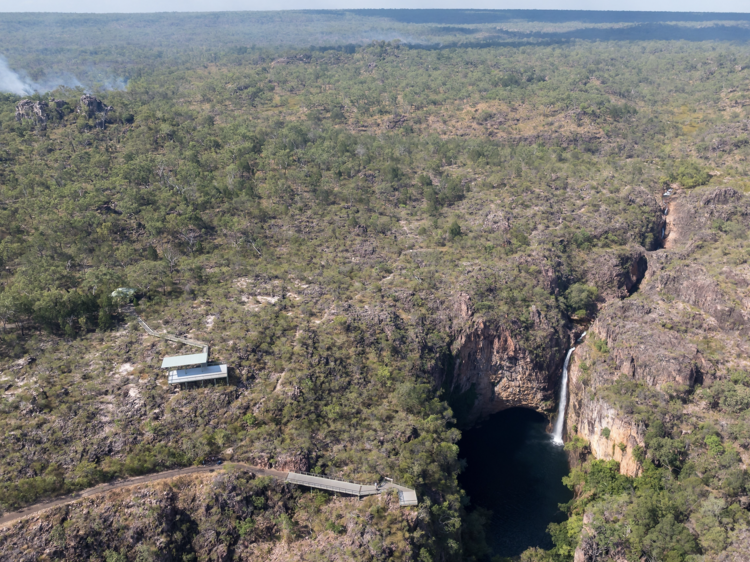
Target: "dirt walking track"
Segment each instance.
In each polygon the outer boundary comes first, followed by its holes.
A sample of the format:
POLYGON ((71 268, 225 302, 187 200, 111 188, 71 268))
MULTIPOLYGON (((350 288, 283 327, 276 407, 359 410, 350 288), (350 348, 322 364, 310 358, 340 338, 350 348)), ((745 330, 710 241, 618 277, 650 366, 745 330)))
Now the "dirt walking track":
POLYGON ((79 492, 51 500, 33 504, 19 510, 3 514, 0 518, 0 526, 5 526, 25 517, 36 514, 44 510, 72 503, 81 499, 109 492, 113 490, 192 474, 221 471, 228 466, 234 466, 248 469, 261 476, 270 476, 283 481, 287 476, 286 472, 269 469, 263 469, 240 463, 229 463, 219 466, 214 465, 193 467, 173 470, 105 483, 79 492))

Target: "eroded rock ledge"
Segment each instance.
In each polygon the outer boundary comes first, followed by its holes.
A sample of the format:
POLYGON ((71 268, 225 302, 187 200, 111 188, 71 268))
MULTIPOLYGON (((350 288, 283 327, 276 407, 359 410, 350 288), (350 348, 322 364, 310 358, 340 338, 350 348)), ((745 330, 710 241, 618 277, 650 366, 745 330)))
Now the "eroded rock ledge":
MULTIPOLYGON (((558 311, 541 312, 535 305, 531 306, 530 319, 533 324, 534 344, 523 341, 513 329, 499 322, 475 316, 469 295, 459 292, 454 301, 454 319, 453 366, 442 383, 462 410, 468 408, 468 412, 458 412, 461 423, 470 425, 478 420, 511 407, 526 407, 548 414, 554 411, 565 356, 572 343, 584 329, 560 317, 558 311)), ((593 259, 595 266, 586 271, 586 281, 599 289, 601 306, 622 299, 635 291, 648 270, 647 252, 641 247, 633 245, 602 252, 593 259)), ((551 293, 560 294, 558 272, 547 271, 545 286, 551 293)))
POLYGON ((696 385, 707 385, 726 377, 729 369, 747 369, 748 296, 750 285, 750 268, 745 262, 726 266, 726 261, 708 250, 738 218, 750 215, 749 199, 732 188, 723 187, 691 193, 676 192, 669 203, 670 231, 665 249, 647 253, 648 270, 636 295, 605 307, 590 328, 590 337, 577 348, 570 365, 570 406, 567 421, 567 436, 577 435, 588 441, 595 458, 619 461, 624 475, 637 476, 641 468, 634 455, 635 446, 645 446, 646 425, 638 422, 626 406, 614 404, 612 393, 604 391, 620 381, 637 383, 641 388, 658 393, 666 400, 668 395, 690 393, 696 385))

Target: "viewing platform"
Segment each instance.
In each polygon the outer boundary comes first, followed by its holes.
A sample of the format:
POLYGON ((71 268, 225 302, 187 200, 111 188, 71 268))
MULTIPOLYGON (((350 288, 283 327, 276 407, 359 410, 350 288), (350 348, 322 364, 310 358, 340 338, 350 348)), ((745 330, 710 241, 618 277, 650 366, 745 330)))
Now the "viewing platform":
POLYGON ((286 482, 298 485, 304 486, 355 496, 359 498, 371 495, 381 494, 395 488, 398 491, 399 503, 402 507, 418 505, 418 498, 415 490, 398 485, 390 481, 383 484, 362 485, 338 480, 315 474, 289 472, 286 479, 286 482))
POLYGON ((174 342, 201 348, 202 352, 193 354, 164 357, 161 365, 161 369, 168 369, 168 384, 186 385, 197 384, 204 386, 205 381, 213 381, 214 386, 218 380, 223 380, 228 384, 228 368, 226 364, 208 365, 209 346, 203 342, 171 335, 158 333, 149 327, 136 313, 132 311, 139 323, 145 330, 150 335, 174 342), (179 367, 188 367, 182 369, 179 367))

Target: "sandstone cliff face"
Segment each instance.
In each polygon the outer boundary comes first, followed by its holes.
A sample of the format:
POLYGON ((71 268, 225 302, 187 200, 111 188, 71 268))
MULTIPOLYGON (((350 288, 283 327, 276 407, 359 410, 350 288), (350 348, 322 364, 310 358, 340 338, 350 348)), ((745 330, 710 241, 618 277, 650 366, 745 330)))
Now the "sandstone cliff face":
MULTIPOLYGON (((474 316, 471 300, 468 294, 458 293, 453 302, 453 328, 456 335, 453 345, 454 366, 449 378, 449 391, 454 396, 467 393, 473 401, 468 417, 461 421, 470 424, 479 419, 512 407, 525 407, 549 414, 554 408, 561 378, 564 358, 572 342, 583 330, 572 325, 562 327, 532 305, 530 315, 536 337, 532 354, 509 327, 474 316)), ((597 287, 603 304, 625 298, 635 290, 645 275, 648 267, 645 250, 637 245, 620 249, 605 251, 594 258, 587 272, 587 281, 597 287)), ((541 269, 540 283, 550 294, 560 294, 556 273, 548 268, 541 269)))
POLYGON ((692 334, 665 328, 665 326, 679 326, 687 321, 705 326, 703 317, 681 304, 648 301, 639 295, 628 300, 611 304, 590 327, 586 340, 579 344, 572 358, 569 371, 570 403, 566 425, 569 438, 574 434, 589 442, 592 454, 598 459, 619 461, 622 474, 637 476, 641 469, 633 454, 635 446, 644 446, 645 425, 635 422, 631 412, 619 410, 602 397, 600 390, 623 378, 658 390, 670 385, 670 389, 688 389, 713 377, 714 367, 704 357, 693 341, 692 334), (606 354, 599 353, 591 342, 600 338, 606 345, 606 354))
POLYGON ((547 347, 543 350, 544 362, 538 362, 515 341, 510 331, 506 327, 491 325, 482 320, 477 320, 466 328, 454 342, 455 362, 450 389, 452 393, 475 392, 476 398, 467 421, 471 422, 508 408, 519 406, 547 412, 553 404, 555 387, 558 381, 568 342, 563 342, 558 334, 549 329, 547 347))
POLYGON ((631 476, 640 475, 641 467, 633 455, 634 447, 644 445, 645 426, 635 422, 632 417, 623 415, 603 399, 596 396, 596 387, 590 384, 590 379, 580 368, 588 358, 589 352, 585 345, 576 348, 569 367, 569 392, 570 398, 566 425, 568 438, 574 435, 581 437, 590 443, 591 452, 596 459, 614 460, 620 463, 621 473, 631 476), (608 435, 603 433, 606 428, 608 435))
POLYGON ((670 307, 666 303, 644 302, 643 298, 613 304, 591 325, 591 333, 605 340, 609 348, 614 376, 622 374, 651 386, 658 387, 667 382, 689 386, 703 380, 703 375, 710 372, 711 367, 704 359, 696 345, 682 332, 664 328, 672 322, 678 323, 682 308, 678 303, 670 307))
MULTIPOLYGON (((672 272, 665 272, 654 280, 655 290, 667 292, 681 301, 701 309, 717 320, 721 327, 728 330, 739 329, 745 331, 748 324, 748 317, 742 306, 738 306, 724 293, 717 280, 709 275, 704 267, 692 265, 674 268, 672 272)), ((728 272, 729 277, 733 274, 728 272)))
POLYGON ((566 426, 569 437, 575 434, 587 440, 595 458, 618 460, 623 473, 634 477, 641 469, 632 454, 636 445, 643 446, 646 427, 633 420, 632 412, 620 410, 608 402, 602 390, 614 384, 619 378, 640 383, 658 393, 681 392, 688 393, 697 385, 710 385, 717 379, 726 378, 728 368, 746 369, 748 365, 746 338, 750 306, 750 268, 742 257, 729 261, 710 253, 709 248, 727 236, 742 236, 736 225, 741 217, 750 216, 748 198, 732 188, 720 188, 689 193, 676 189, 669 199, 665 249, 644 254, 649 265, 636 294, 624 300, 612 302, 602 308, 598 317, 589 330, 589 337, 575 350, 570 367, 570 404, 566 426), (606 353, 596 351, 590 338, 600 338, 606 345, 606 353), (609 431, 609 438, 601 434, 606 427, 609 431))

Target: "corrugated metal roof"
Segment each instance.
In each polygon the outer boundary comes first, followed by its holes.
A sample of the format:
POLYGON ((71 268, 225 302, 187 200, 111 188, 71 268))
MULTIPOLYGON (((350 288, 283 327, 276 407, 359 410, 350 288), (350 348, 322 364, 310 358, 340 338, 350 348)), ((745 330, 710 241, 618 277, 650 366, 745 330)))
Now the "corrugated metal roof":
POLYGON ((168 374, 168 384, 177 384, 207 380, 219 379, 227 377, 227 365, 224 364, 220 365, 213 365, 189 369, 170 371, 168 374))
POLYGON ((161 368, 163 369, 195 365, 203 364, 207 362, 208 358, 208 352, 202 352, 204 353, 178 356, 169 356, 164 358, 161 368))

